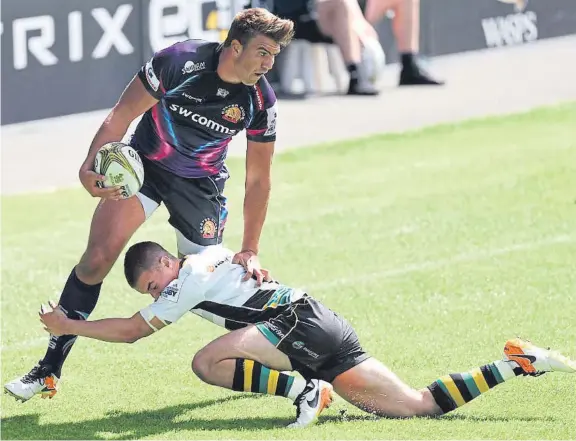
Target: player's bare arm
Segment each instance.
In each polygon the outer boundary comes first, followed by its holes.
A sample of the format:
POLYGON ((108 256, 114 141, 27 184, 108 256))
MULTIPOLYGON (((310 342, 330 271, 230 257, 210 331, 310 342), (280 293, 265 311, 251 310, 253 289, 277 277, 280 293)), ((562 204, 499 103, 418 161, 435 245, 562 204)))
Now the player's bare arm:
POLYGON ((258 285, 262 283, 264 276, 257 257, 261 232, 266 217, 271 188, 271 166, 275 142, 255 142, 248 139, 246 159, 246 173, 244 207, 244 234, 241 252, 236 255, 234 259, 235 264, 245 262, 247 271, 244 280, 248 280, 255 273, 258 285))
POLYGON ((59 307, 51 301, 49 308, 43 307, 39 313, 40 319, 46 331, 57 336, 70 334, 82 336, 107 342, 126 343, 132 343, 140 339, 150 335, 166 326, 167 325, 156 317, 151 318, 148 323, 139 312, 128 318, 110 318, 92 321, 75 320, 69 319, 59 307))
POLYGON ((104 121, 93 139, 86 158, 79 171, 79 177, 82 184, 90 194, 94 197, 117 199, 121 197, 120 191, 117 187, 103 188, 99 188, 96 181, 104 181, 105 177, 98 174, 93 171, 93 166, 95 157, 98 150, 101 146, 109 142, 122 140, 132 122, 139 116, 155 105, 158 101, 148 93, 137 75, 130 82, 122 94, 119 100, 104 121))

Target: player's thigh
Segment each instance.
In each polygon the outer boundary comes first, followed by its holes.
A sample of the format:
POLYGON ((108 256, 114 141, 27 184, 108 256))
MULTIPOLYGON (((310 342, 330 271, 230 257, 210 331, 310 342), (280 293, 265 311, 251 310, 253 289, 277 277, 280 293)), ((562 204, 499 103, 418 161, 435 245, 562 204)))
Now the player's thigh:
POLYGON ((157 208, 161 202, 161 198, 156 188, 162 180, 162 176, 158 175, 154 168, 151 168, 150 161, 143 157, 144 173, 144 181, 142 187, 137 195, 127 199, 117 200, 101 200, 97 207, 93 216, 88 243, 88 250, 102 248, 117 250, 118 254, 129 239, 133 234, 157 208))
POLYGON ((380 21, 384 16, 389 9, 393 9, 397 7, 400 3, 407 0, 366 0, 366 6, 364 15, 369 22, 374 24, 380 21))
POLYGON ((190 254, 198 252, 202 247, 217 245, 222 242, 223 236, 228 214, 226 198, 223 194, 226 181, 229 173, 224 169, 221 173, 215 176, 193 179, 174 177, 169 192, 161 196, 170 214, 169 222, 177 232, 178 251, 182 254, 190 254))
MULTIPOLYGON (((134 196, 127 199, 117 200, 100 200, 92 219, 87 249, 82 257, 78 270, 80 273, 90 273, 98 267, 106 273, 117 258, 129 239, 145 220, 144 210, 138 197, 134 196)), ((78 275, 83 281, 82 274, 78 275)))
POLYGON ((157 208, 161 202, 161 198, 156 189, 157 185, 162 184, 162 180, 151 166, 149 161, 142 157, 144 166, 144 183, 138 194, 130 198, 117 201, 111 200, 101 200, 97 207, 92 219, 87 248, 76 268, 76 272, 79 278, 86 283, 91 284, 99 283, 106 276, 128 241, 134 233, 157 208))
POLYGON ((256 326, 252 325, 248 326, 228 333, 216 339, 197 352, 193 361, 193 368, 195 364, 199 365, 200 369, 213 365, 223 360, 232 359, 247 359, 256 361, 270 368, 278 370, 293 370, 289 358, 266 339, 256 326))
POLYGON ((317 11, 317 23, 320 30, 323 34, 327 36, 332 37, 337 30, 334 21, 334 15, 338 13, 338 8, 342 7, 341 0, 324 0, 317 3, 316 7, 317 11))
POLYGON ((370 358, 337 376, 332 383, 336 392, 347 401, 368 412, 387 417, 408 417, 433 414, 435 407, 433 401, 430 401, 428 396, 421 391, 415 390, 405 383, 395 374, 375 358, 370 358))

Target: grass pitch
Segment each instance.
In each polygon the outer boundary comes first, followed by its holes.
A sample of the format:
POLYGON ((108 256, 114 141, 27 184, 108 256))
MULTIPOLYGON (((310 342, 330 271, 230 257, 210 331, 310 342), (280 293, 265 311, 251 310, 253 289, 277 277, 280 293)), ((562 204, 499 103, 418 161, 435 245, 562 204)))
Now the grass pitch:
MULTIPOLYGON (((379 136, 284 153, 275 157, 273 194, 262 242, 262 261, 280 281, 303 288, 352 321, 366 350, 385 363, 414 387, 423 387, 446 373, 460 372, 500 358, 505 339, 518 335, 576 357, 576 118, 576 103, 504 118, 494 118, 397 135, 379 136)), ((508 381, 457 411, 440 419, 376 420, 338 399, 314 427, 299 432, 283 428, 294 418, 294 408, 287 399, 237 393, 204 385, 191 373, 190 362, 195 351, 224 331, 192 315, 158 334, 131 345, 111 344, 79 339, 64 368, 61 392, 51 401, 36 398, 23 405, 4 395, 2 399, 2 439, 557 439, 576 439, 576 376, 557 374, 508 381)), ((2 197, 2 383, 26 372, 43 355, 47 339, 35 313, 43 301, 58 299, 63 283, 85 247, 91 215, 97 202, 78 188, 50 194, 2 197)), ((132 315, 149 300, 131 290, 123 280, 121 264, 117 264, 105 283, 99 303, 91 318, 132 315)), ((231 214, 226 233, 228 247, 240 246, 242 221, 243 162, 231 158, 228 190, 231 214)), ((159 210, 132 240, 157 240, 174 251, 175 239, 164 209, 159 210)))

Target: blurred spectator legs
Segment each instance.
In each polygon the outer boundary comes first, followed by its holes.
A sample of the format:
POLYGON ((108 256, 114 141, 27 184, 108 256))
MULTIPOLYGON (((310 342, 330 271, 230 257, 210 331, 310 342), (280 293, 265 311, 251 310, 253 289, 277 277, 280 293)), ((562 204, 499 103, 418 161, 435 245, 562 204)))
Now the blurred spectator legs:
POLYGON ((401 56, 402 68, 399 83, 401 85, 436 85, 443 84, 443 82, 432 78, 419 63, 416 57, 419 52, 420 22, 420 0, 366 0, 365 15, 368 22, 372 24, 378 23, 384 16, 388 10, 393 11, 392 28, 395 37, 398 50, 401 56))
POLYGON ((377 33, 365 19, 356 0, 317 0, 317 21, 321 32, 330 38, 338 45, 350 76, 349 85, 347 95, 376 95, 380 92, 362 74, 360 65, 362 60, 362 49, 361 36, 367 33, 373 38, 378 38, 377 33))

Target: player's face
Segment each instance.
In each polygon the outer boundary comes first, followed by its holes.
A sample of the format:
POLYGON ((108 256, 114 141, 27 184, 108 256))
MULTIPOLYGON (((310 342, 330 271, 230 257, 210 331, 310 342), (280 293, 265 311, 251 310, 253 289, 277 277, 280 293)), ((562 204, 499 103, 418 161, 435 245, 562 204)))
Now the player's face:
POLYGON ((239 54, 236 60, 236 71, 242 82, 247 85, 253 85, 265 74, 271 69, 274 64, 275 58, 280 52, 280 45, 273 40, 263 35, 257 35, 243 46, 238 44, 240 49, 239 54))
POLYGON ((168 284, 178 277, 179 266, 168 258, 162 258, 159 263, 150 269, 143 272, 137 281, 135 286, 136 290, 143 294, 150 294, 155 299, 157 299, 168 284))

